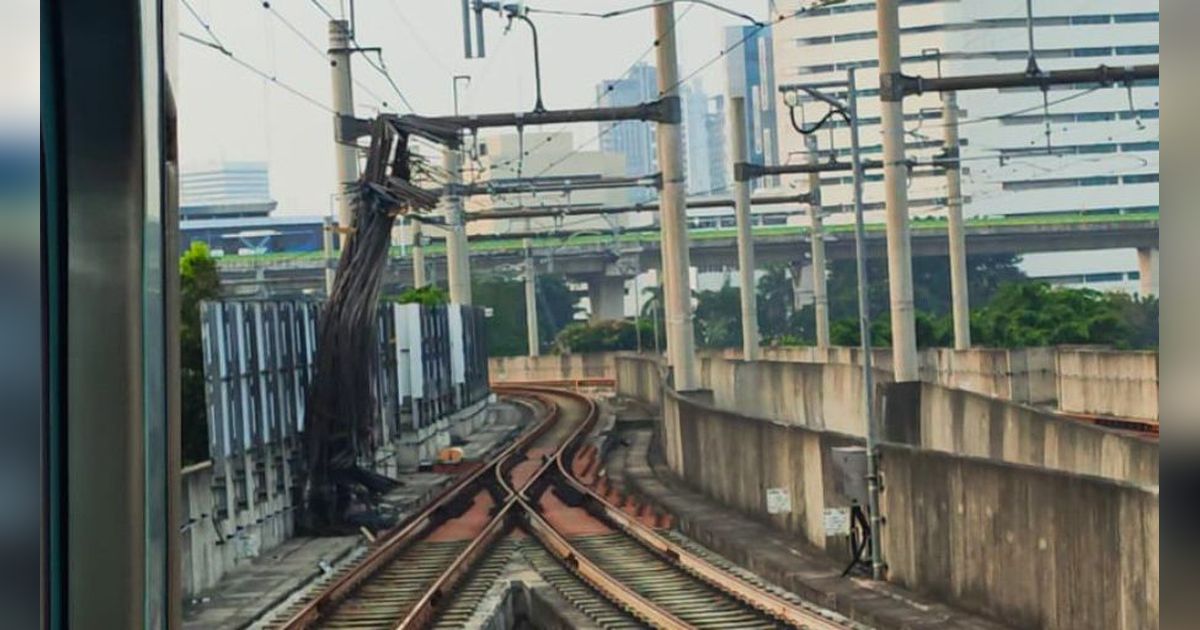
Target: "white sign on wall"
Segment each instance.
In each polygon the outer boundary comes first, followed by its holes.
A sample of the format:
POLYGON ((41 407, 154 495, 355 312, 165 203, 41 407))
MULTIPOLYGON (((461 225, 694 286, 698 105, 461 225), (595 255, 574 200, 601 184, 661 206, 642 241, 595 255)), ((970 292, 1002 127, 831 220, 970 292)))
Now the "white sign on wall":
POLYGON ((767 510, 769 514, 776 514, 791 513, 792 507, 790 493, 786 488, 767 488, 766 495, 767 510))
POLYGON ((825 532, 826 536, 848 535, 850 532, 850 508, 843 507, 841 508, 825 508, 823 516, 825 532))
POLYGON ((261 548, 260 536, 256 533, 242 533, 234 538, 235 552, 236 556, 240 558, 254 558, 259 556, 261 548))

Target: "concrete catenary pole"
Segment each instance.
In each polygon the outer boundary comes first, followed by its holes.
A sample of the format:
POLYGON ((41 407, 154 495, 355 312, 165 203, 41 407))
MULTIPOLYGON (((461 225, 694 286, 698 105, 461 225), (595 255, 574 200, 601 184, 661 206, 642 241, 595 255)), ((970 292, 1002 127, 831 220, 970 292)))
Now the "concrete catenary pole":
POLYGON ((527 238, 523 240, 524 250, 524 279, 527 332, 528 356, 537 357, 540 353, 539 328, 536 295, 536 275, 535 264, 532 252, 532 241, 527 238))
MULTIPOLYGON (((353 215, 351 197, 348 192, 358 178, 357 149, 351 141, 343 142, 341 127, 341 116, 354 116, 351 65, 350 30, 349 22, 345 20, 332 20, 329 24, 329 58, 331 66, 333 119, 335 143, 335 159, 337 179, 337 221, 340 228, 349 229, 353 227, 353 215)), ((343 239, 350 237, 350 232, 343 232, 343 239)))
POLYGON ((971 345, 969 322, 969 296, 961 182, 961 165, 959 161, 960 152, 958 126, 958 113, 956 92, 943 92, 943 113, 947 184, 948 246, 950 266, 951 291, 955 349, 962 350, 969 349, 971 345))
POLYGON ((427 285, 426 272, 426 265, 421 221, 412 220, 410 224, 411 230, 411 239, 413 286, 415 288, 420 288, 427 285))
POLYGON ((905 160, 903 97, 897 82, 901 68, 898 0, 877 0, 877 27, 881 88, 880 92, 886 217, 886 231, 892 337, 894 382, 914 382, 919 380, 916 346, 910 233, 907 192, 907 168, 905 160))
POLYGON ((871 548, 871 563, 873 579, 879 580, 883 578, 884 563, 880 543, 882 535, 882 521, 879 504, 878 437, 872 401, 873 386, 873 376, 868 267, 866 258, 862 184, 864 174, 861 162, 855 69, 851 67, 847 73, 848 106, 850 121, 850 135, 853 170, 853 198, 855 217, 855 246, 858 281, 858 304, 863 390, 862 399, 865 403, 863 409, 866 432, 868 507, 872 537, 871 548))
MULTIPOLYGON (((736 221, 743 345, 743 359, 747 361, 758 360, 760 354, 756 297, 754 280, 755 264, 754 246, 751 227, 750 182, 745 177, 736 178, 734 195, 736 221)), ((731 95, 728 113, 732 145, 733 164, 746 163, 748 154, 745 121, 745 97, 731 95)))
MULTIPOLYGON (((811 234, 811 249, 816 338, 816 346, 822 350, 830 347, 829 316, 826 271, 826 261, 820 189, 820 172, 808 173, 809 192, 810 196, 809 211, 811 234)), ((815 135, 809 135, 805 138, 809 165, 819 163, 818 142, 815 135)))
MULTIPOLYGON (((685 183, 682 156, 682 132, 680 123, 661 123, 656 124, 659 162, 662 180, 660 219, 662 238, 662 265, 664 269, 664 295, 668 362, 673 370, 674 385, 677 391, 696 390, 699 386, 699 374, 696 366, 690 288, 690 259, 686 226, 685 183)), ((678 97, 679 78, 673 2, 665 2, 654 6, 656 41, 657 82, 661 98, 678 97)))
MULTIPOLYGON (((447 254, 447 270, 450 299, 453 304, 471 304, 471 292, 468 241, 465 228, 462 197, 455 193, 451 193, 444 198, 444 211, 448 232, 446 240, 447 254)), ((447 174, 447 187, 455 186, 461 182, 461 155, 457 150, 448 149, 444 150, 444 161, 447 174)))

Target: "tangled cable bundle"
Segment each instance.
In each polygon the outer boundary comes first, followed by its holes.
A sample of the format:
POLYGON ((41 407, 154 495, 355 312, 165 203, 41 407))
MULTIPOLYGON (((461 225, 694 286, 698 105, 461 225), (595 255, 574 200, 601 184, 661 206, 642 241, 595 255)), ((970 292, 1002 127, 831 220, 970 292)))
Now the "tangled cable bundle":
POLYGON ((354 529, 371 515, 368 510, 356 509, 370 504, 375 496, 395 486, 395 481, 358 466, 359 457, 373 452, 372 420, 379 411, 374 389, 376 365, 373 356, 377 343, 375 320, 381 284, 389 251, 391 232, 399 212, 432 208, 438 196, 411 184, 408 135, 379 119, 374 126, 366 169, 353 191, 353 230, 342 248, 334 284, 320 315, 313 377, 306 410, 307 499, 303 527, 312 533, 335 533, 354 529), (389 172, 388 156, 395 146, 389 172))

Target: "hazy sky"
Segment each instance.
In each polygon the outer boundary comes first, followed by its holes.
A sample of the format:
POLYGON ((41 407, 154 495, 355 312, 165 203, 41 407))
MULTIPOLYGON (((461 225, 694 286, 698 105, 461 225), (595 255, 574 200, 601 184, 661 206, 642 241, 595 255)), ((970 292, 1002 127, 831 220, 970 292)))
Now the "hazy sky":
MULTIPOLYGON (((335 188, 331 121, 329 113, 252 74, 216 51, 185 40, 179 44, 179 100, 181 157, 184 168, 224 160, 268 160, 272 194, 280 203, 280 214, 324 214, 335 188)), ((493 12, 485 15, 487 58, 467 60, 463 57, 460 0, 357 0, 357 39, 361 46, 381 46, 390 72, 411 104, 422 114, 451 114, 453 75, 471 74, 471 85, 461 89, 461 108, 466 113, 530 110, 535 99, 530 29, 517 21, 506 35, 505 20, 493 12)), ((612 19, 534 15, 540 34, 544 102, 548 108, 582 107, 594 103, 597 82, 618 76, 652 46, 653 11, 647 10, 612 19)), ((327 61, 258 0, 188 0, 220 40, 233 54, 326 105, 330 103, 330 71, 327 61)), ((712 59, 721 49, 723 27, 746 22, 703 5, 676 3, 681 72, 685 75, 712 59)), ((276 0, 270 6, 322 51, 328 46, 328 20, 310 0, 276 0)), ((385 80, 360 58, 354 59, 354 77, 395 111, 407 112, 385 80)), ((642 0, 537 0, 527 4, 532 8, 603 11, 643 4, 642 0)), ((697 76, 711 94, 724 91, 724 61, 717 62, 697 76)), ((723 5, 763 18, 769 4, 764 0, 723 0, 723 5)), ((207 33, 182 3, 178 13, 179 31, 207 38, 207 33)), ((373 114, 380 101, 356 85, 356 106, 361 117, 373 114)), ((598 128, 593 123, 574 129, 577 144, 592 138, 598 128)), ((319 0, 334 16, 341 13, 339 0, 319 0)), ((653 50, 644 59, 654 63, 653 50)))

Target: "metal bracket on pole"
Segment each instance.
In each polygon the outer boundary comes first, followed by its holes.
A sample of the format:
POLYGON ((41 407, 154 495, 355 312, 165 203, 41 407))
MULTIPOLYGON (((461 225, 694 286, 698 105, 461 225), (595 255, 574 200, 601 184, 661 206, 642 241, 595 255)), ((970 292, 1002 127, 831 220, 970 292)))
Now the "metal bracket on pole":
POLYGON ((880 82, 879 95, 881 100, 887 102, 901 102, 905 96, 923 93, 922 77, 905 75, 900 72, 880 74, 880 82))
POLYGON ((680 97, 672 95, 657 100, 629 106, 523 112, 431 117, 409 114, 399 116, 390 114, 383 117, 398 130, 417 135, 451 148, 458 148, 462 142, 461 132, 465 130, 473 132, 483 128, 516 127, 535 125, 594 122, 642 121, 673 124, 679 124, 683 121, 680 97))
POLYGON ((371 134, 371 120, 358 118, 348 114, 339 114, 338 118, 337 137, 334 139, 341 144, 357 146, 357 139, 371 134))
POLYGON ((752 180, 764 176, 763 166, 757 164, 745 162, 738 162, 734 164, 734 179, 739 182, 752 180))

